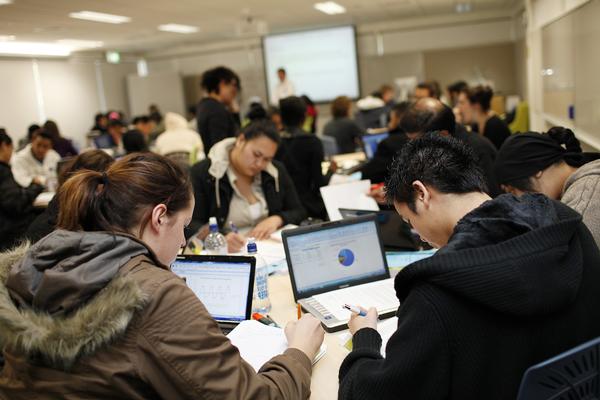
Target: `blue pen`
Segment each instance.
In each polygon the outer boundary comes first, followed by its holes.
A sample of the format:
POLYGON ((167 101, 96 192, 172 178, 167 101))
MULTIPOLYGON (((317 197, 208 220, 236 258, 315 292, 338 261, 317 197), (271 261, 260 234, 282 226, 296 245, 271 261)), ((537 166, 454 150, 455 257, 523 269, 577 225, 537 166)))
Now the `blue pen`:
POLYGON ((365 312, 359 308, 358 307, 346 304, 345 303, 342 307, 358 315, 363 317, 367 315, 366 312, 365 312))
POLYGON ((231 231, 237 234, 238 232, 239 234, 239 231, 237 227, 233 222, 234 221, 230 221, 229 223, 231 231))

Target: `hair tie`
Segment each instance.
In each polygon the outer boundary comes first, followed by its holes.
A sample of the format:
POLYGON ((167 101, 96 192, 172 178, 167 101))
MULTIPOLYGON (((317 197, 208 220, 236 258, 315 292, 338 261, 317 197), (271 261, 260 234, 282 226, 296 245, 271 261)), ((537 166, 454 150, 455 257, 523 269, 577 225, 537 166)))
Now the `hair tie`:
POLYGON ((105 185, 107 185, 109 181, 108 176, 106 172, 103 172, 102 175, 102 183, 105 185))

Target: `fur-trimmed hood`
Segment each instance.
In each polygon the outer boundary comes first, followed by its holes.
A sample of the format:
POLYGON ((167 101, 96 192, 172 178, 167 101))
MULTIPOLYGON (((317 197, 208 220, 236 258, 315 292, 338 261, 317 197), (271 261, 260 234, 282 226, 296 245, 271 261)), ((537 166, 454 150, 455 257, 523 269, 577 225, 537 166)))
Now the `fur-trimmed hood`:
POLYGON ((135 312, 145 306, 146 298, 138 284, 130 278, 119 274, 119 269, 136 257, 150 258, 156 264, 152 252, 141 243, 129 237, 102 232, 72 232, 57 230, 33 246, 26 244, 0 255, 0 346, 12 352, 41 360, 49 366, 68 370, 79 357, 92 354, 101 347, 124 333, 135 312))

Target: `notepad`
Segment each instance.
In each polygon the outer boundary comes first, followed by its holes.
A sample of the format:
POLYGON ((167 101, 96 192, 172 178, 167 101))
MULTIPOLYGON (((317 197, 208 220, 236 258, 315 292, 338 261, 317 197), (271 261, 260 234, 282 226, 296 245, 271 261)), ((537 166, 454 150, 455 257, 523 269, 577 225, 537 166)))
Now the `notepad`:
POLYGON ((371 184, 370 180, 363 180, 341 184, 325 186, 321 187, 320 189, 325 206, 330 220, 333 221, 341 220, 342 216, 338 210, 341 208, 378 211, 379 207, 374 199, 368 196, 371 184))
MULTIPOLYGON (((283 329, 265 325, 255 320, 249 320, 241 323, 227 335, 233 345, 237 347, 240 352, 242 358, 252 366, 257 371, 268 361, 272 358, 282 353, 289 347, 283 329)), ((318 353, 313 361, 313 365, 320 360, 326 353, 327 347, 323 342, 318 353)))

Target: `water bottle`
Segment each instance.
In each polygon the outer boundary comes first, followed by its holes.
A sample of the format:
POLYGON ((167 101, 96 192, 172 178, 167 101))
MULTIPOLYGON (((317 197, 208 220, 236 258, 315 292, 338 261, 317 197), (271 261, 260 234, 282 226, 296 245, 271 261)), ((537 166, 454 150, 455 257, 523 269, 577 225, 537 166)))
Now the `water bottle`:
POLYGON ((271 309, 271 304, 268 291, 268 267, 264 259, 257 252, 257 246, 254 238, 249 238, 247 246, 247 254, 254 257, 256 261, 256 267, 254 287, 252 312, 264 313, 268 313, 271 309))
POLYGON ((206 251, 209 255, 225 255, 228 253, 228 249, 227 242, 224 236, 219 232, 216 217, 210 217, 209 222, 209 227, 210 233, 206 238, 204 242, 204 247, 206 251))

